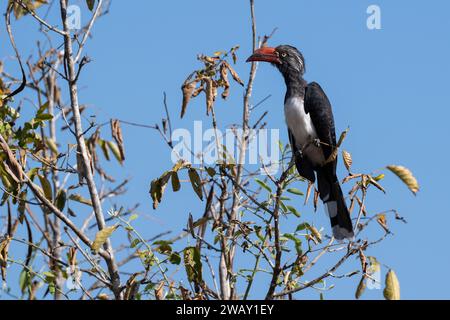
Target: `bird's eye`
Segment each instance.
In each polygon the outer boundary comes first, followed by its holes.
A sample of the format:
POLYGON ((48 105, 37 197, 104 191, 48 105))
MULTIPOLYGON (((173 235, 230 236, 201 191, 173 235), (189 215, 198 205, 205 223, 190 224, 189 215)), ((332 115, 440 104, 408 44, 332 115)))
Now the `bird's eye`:
POLYGON ((284 52, 282 53, 281 54, 282 57, 286 57, 287 55, 288 54, 284 52))

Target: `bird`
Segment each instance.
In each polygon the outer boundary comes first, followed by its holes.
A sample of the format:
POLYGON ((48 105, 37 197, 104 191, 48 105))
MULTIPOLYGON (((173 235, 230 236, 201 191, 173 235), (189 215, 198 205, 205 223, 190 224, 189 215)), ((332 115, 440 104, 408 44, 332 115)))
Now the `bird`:
POLYGON ((318 192, 330 219, 333 236, 336 240, 352 239, 354 235, 351 217, 336 173, 337 165, 337 157, 332 155, 336 148, 336 138, 334 118, 330 101, 321 86, 316 82, 308 82, 303 78, 305 71, 305 62, 303 54, 296 48, 290 45, 280 45, 276 47, 264 46, 254 51, 252 55, 248 58, 246 62, 267 62, 276 67, 283 76, 286 86, 286 92, 284 102, 284 109, 285 119, 288 129, 288 133, 296 168, 299 174, 313 184, 317 181, 318 192))

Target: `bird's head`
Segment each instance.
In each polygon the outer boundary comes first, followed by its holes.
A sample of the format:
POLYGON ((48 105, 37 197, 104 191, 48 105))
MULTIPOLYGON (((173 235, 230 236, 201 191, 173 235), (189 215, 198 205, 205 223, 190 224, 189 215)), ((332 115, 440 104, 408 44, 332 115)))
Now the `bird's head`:
POLYGON ((263 47, 255 51, 247 60, 247 62, 251 62, 258 61, 268 62, 277 67, 282 74, 286 75, 290 73, 297 73, 302 77, 305 71, 305 67, 304 58, 301 52, 296 48, 292 46, 288 45, 281 45, 275 48, 271 47, 263 47))

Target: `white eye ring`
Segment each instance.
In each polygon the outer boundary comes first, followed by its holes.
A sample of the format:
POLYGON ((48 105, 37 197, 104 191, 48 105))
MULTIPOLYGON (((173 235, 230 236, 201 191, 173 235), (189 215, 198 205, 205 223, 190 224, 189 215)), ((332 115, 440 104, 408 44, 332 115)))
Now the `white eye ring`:
POLYGON ((283 52, 284 53, 281 53, 282 58, 283 57, 286 57, 287 55, 287 54, 283 52))

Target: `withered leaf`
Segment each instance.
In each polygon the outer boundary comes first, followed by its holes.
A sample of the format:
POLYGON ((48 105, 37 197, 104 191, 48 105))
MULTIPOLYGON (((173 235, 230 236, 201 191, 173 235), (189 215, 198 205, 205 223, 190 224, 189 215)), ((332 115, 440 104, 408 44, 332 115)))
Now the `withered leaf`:
POLYGON ((227 61, 223 61, 223 64, 225 64, 225 66, 230 72, 230 73, 235 81, 239 83, 242 86, 244 86, 244 82, 240 79, 236 71, 231 67, 227 61))
POLYGON ((111 119, 111 133, 113 138, 116 142, 119 150, 121 161, 125 161, 124 144, 122 132, 120 125, 120 121, 117 119, 111 119))
POLYGON ((228 78, 228 69, 224 63, 222 63, 220 67, 220 71, 222 84, 224 89, 222 93, 222 98, 225 99, 229 96, 229 92, 230 84, 228 78))
POLYGON ((162 280, 157 287, 155 289, 155 296, 156 300, 163 300, 164 298, 164 283, 162 280))
POLYGON ((349 173, 353 162, 352 159, 351 154, 348 152, 344 150, 342 152, 342 156, 344 163, 345 166, 348 172, 349 170, 349 173))
POLYGON ((384 193, 386 193, 386 192, 382 186, 371 176, 368 176, 368 177, 370 184, 374 185, 377 188, 384 193))
POLYGON ((309 199, 311 193, 312 187, 313 189, 313 184, 309 182, 308 185, 307 191, 306 193, 305 200, 304 204, 306 205, 309 199))
POLYGON ((386 217, 384 214, 379 214, 377 217, 377 221, 383 229, 387 232, 389 232, 389 230, 387 226, 387 222, 386 217))
POLYGON ((154 179, 151 183, 150 194, 153 201, 153 209, 156 209, 161 201, 163 195, 168 182, 171 176, 171 171, 168 171, 163 174, 160 178, 154 179))
POLYGON ((309 224, 306 225, 306 226, 318 243, 320 243, 322 242, 322 238, 320 232, 313 226, 309 224))
POLYGON ((360 281, 358 285, 357 289, 355 293, 355 298, 358 299, 361 297, 364 292, 366 288, 366 285, 365 276, 363 276, 360 281))
POLYGON ((419 185, 416 179, 413 175, 411 171, 405 167, 401 166, 394 165, 390 165, 386 167, 401 179, 413 193, 415 196, 419 189, 419 185))
POLYGON ((91 249, 95 252, 97 252, 100 248, 107 240, 118 227, 118 224, 114 226, 106 227, 101 230, 97 233, 94 241, 91 246, 91 249))
POLYGON ((205 79, 206 85, 206 97, 207 115, 209 115, 209 113, 213 107, 215 99, 214 90, 214 83, 212 79, 211 78, 207 78, 205 79))
POLYGON ((196 88, 197 82, 199 81, 198 79, 192 80, 187 79, 183 84, 181 88, 181 89, 183 93, 183 98, 181 112, 181 116, 179 117, 183 118, 187 109, 187 106, 196 88))

